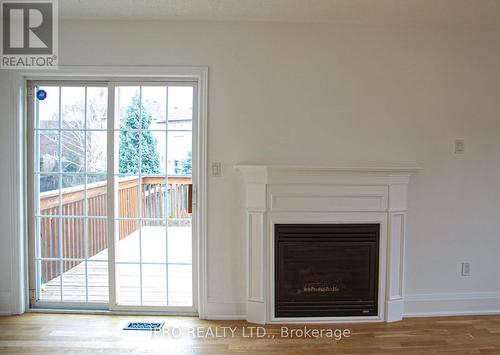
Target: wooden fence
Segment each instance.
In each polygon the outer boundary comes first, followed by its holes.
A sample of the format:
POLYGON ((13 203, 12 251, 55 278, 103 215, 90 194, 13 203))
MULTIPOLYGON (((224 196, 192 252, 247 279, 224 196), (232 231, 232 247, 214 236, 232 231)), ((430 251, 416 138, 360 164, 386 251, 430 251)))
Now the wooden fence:
MULTIPOLYGON (((189 217, 192 211, 192 181, 190 177, 176 177, 172 176, 167 179, 159 177, 143 177, 140 185, 138 177, 120 178, 118 182, 117 197, 117 217, 126 219, 119 220, 117 233, 120 240, 133 233, 139 229, 139 201, 142 201, 142 225, 153 226, 163 226, 167 217, 171 219, 189 217)), ((40 250, 42 258, 47 257, 59 257, 59 248, 62 241, 63 257, 73 259, 85 259, 84 221, 81 217, 85 215, 85 192, 84 185, 61 189, 61 207, 63 216, 73 216, 77 218, 66 218, 50 217, 59 214, 59 194, 58 190, 44 192, 40 194, 40 213, 46 217, 40 219, 40 250), (58 223, 62 223, 61 230, 58 223)), ((88 257, 92 257, 103 250, 108 248, 107 220, 102 217, 107 217, 107 182, 87 184, 87 241, 88 257)), ((57 262, 43 262, 41 268, 42 282, 46 282, 60 275, 60 269, 57 262)), ((65 261, 63 267, 64 272, 77 265, 81 261, 65 261)))

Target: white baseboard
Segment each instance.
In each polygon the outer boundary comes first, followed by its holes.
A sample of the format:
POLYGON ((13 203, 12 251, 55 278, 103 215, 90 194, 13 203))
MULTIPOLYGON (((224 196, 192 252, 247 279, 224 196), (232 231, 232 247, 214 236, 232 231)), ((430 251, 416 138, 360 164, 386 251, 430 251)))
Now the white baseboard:
POLYGON ((246 316, 244 315, 207 315, 206 318, 206 320, 227 320, 231 321, 232 320, 246 320, 246 316))
MULTIPOLYGON (((410 294, 404 296, 404 310, 403 317, 422 317, 445 316, 476 315, 489 315, 500 314, 500 292, 472 292, 470 293, 450 293, 428 294, 410 294)), ((246 303, 240 299, 209 297, 207 305, 206 319, 211 320, 246 320, 246 303)))
POLYGON ((204 318, 208 320, 242 320, 246 319, 246 304, 244 300, 238 299, 227 298, 209 297, 206 306, 205 316, 204 318))
MULTIPOLYGON (((491 315, 500 314, 500 292, 476 292, 472 293, 451 293, 429 294, 409 294, 404 296, 404 317, 422 317, 445 316, 476 315, 491 315)), ((208 300, 205 319, 212 320, 246 320, 246 303, 242 300, 238 299, 210 297, 208 300)), ((0 293, 0 316, 11 315, 11 293, 4 291, 0 293)))
POLYGON ((9 292, 4 291, 0 292, 0 316, 8 315, 12 315, 11 302, 11 296, 10 292, 9 292))
POLYGON ((430 294, 410 294, 404 296, 405 303, 404 306, 404 317, 421 317, 444 316, 477 315, 487 315, 500 314, 500 292, 475 292, 471 293, 452 293, 430 294))

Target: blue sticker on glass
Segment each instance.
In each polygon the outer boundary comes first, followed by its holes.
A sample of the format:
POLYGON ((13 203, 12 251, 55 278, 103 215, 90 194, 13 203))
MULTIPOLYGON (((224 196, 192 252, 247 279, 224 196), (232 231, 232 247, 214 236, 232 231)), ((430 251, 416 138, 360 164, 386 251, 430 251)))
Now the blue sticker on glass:
POLYGON ((47 95, 47 92, 44 90, 41 89, 37 91, 36 96, 38 100, 42 100, 46 99, 47 95))

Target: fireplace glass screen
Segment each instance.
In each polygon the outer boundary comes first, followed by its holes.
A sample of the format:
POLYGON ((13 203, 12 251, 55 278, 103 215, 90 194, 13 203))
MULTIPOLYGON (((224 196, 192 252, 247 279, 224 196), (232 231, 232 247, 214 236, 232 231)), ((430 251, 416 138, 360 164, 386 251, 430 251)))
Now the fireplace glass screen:
POLYGON ((275 317, 321 317, 344 316, 374 316, 378 314, 378 266, 379 244, 379 224, 277 224, 275 228, 275 317))

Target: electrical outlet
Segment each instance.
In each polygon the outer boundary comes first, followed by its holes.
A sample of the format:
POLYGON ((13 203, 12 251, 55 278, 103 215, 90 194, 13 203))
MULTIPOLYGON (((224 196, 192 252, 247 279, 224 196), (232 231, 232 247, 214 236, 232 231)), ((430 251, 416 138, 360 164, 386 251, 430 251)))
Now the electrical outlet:
POLYGON ((222 174, 222 163, 220 162, 213 162, 211 163, 212 177, 220 177, 222 174))
POLYGON ((462 266, 461 275, 464 276, 470 276, 470 262, 462 262, 462 266))
POLYGON ((465 152, 465 143, 463 139, 456 139, 455 142, 455 154, 464 154, 465 152))

